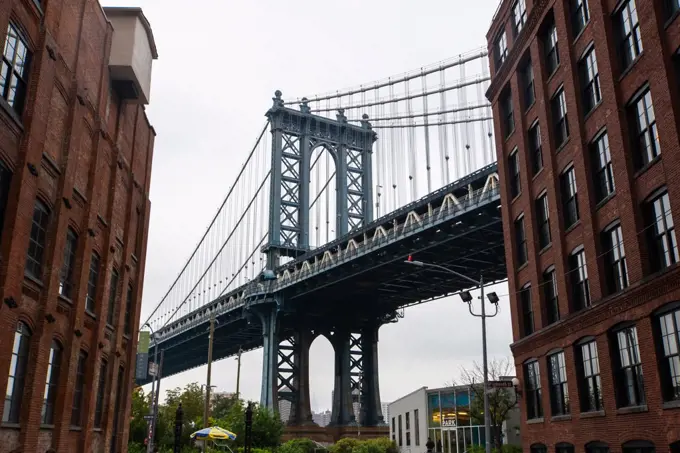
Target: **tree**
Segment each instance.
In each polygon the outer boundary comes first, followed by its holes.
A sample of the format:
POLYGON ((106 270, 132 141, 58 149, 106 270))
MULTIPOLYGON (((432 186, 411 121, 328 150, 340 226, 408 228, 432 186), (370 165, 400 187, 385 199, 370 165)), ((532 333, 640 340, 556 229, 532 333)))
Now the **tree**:
POLYGON ((215 419, 219 419, 224 417, 229 414, 231 407, 239 402, 235 394, 224 395, 219 393, 213 395, 211 403, 211 414, 215 419))
POLYGON ((148 434, 148 423, 143 417, 149 414, 150 402, 150 395, 146 395, 141 387, 137 387, 132 393, 131 418, 129 436, 129 443, 143 444, 148 434))
MULTIPOLYGON (((502 440, 502 424, 507 420, 509 412, 517 406, 518 402, 514 390, 508 389, 494 389, 489 392, 489 409, 491 429, 491 445, 501 452, 502 440)), ((480 425, 484 425, 484 395, 483 382, 484 378, 483 367, 475 362, 472 369, 461 369, 461 383, 470 387, 472 396, 470 411, 473 420, 480 425)), ((488 381, 500 380, 501 377, 514 376, 515 369, 508 359, 492 359, 488 364, 488 381)))

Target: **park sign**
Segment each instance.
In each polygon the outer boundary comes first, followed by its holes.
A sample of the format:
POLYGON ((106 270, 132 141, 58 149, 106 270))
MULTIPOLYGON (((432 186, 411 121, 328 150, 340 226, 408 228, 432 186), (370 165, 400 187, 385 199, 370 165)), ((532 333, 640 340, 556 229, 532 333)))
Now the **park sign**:
POLYGON ((139 334, 137 347, 135 376, 136 380, 142 381, 147 378, 147 371, 149 356, 150 336, 150 332, 146 331, 140 331, 139 334))

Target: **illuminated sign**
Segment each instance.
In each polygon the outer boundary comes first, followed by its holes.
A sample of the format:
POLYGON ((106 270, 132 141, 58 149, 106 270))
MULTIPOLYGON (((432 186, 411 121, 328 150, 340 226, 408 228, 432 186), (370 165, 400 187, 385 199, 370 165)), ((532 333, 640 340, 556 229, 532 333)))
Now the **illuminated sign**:
POLYGON ((457 426, 456 419, 454 418, 443 418, 442 421, 442 427, 455 427, 457 426))

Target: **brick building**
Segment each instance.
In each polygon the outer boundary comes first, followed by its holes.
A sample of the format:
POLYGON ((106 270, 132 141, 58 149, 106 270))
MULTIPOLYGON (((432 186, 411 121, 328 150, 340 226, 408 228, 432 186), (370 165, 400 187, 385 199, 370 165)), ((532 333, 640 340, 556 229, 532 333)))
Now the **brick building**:
POLYGON ((154 136, 143 106, 148 102, 152 60, 157 56, 149 24, 140 9, 102 8, 96 0, 12 0, 0 2, 0 160, 0 388, 6 389, 6 397, 0 401, 0 452, 126 452, 137 330, 140 310, 150 203, 148 197, 154 136))
POLYGON ((673 0, 502 0, 487 35, 492 79, 487 95, 493 105, 501 186, 513 330, 512 350, 521 384, 522 431, 524 452, 627 452, 680 451, 680 257, 674 224, 680 217, 680 1, 673 0))

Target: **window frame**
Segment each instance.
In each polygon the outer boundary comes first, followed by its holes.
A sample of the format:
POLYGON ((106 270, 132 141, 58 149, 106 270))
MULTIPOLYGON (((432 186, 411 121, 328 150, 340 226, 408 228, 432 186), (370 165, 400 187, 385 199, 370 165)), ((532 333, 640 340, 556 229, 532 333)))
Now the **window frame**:
POLYGON ((61 361, 63 357, 63 347, 58 341, 53 339, 50 349, 50 353, 48 359, 48 366, 46 376, 45 389, 43 397, 43 402, 41 412, 41 425, 54 425, 54 412, 59 383, 61 367, 61 361))
POLYGON ((596 51, 594 44, 590 44, 581 57, 578 62, 578 72, 581 85, 581 92, 583 105, 584 115, 587 115, 594 110, 597 105, 601 102, 602 97, 596 51))
POLYGON ((552 241, 550 229, 550 221, 549 202, 547 192, 544 192, 536 198, 535 203, 538 238, 539 249, 542 250, 551 245, 552 241))
POLYGON ((524 379, 525 383, 524 387, 525 396, 526 414, 527 420, 531 420, 540 419, 544 417, 543 410, 542 397, 541 378, 540 365, 538 359, 531 359, 524 362, 523 367, 524 379))
POLYGON ((509 51, 507 41, 507 36, 504 27, 497 36, 494 42, 494 56, 495 62, 496 70, 497 72, 507 59, 509 51))
POLYGON ((630 285, 625 250, 622 227, 619 220, 617 220, 606 227, 602 232, 602 243, 604 251, 605 271, 605 280, 607 289, 610 295, 623 290, 630 285), (617 239, 617 244, 614 243, 614 239, 617 239))
POLYGON ((535 92, 535 75, 533 69, 531 57, 527 57, 520 69, 523 90, 522 97, 523 106, 525 111, 535 104, 536 97, 535 92))
POLYGON ((21 423, 21 411, 27 372, 29 366, 30 348, 30 344, 33 334, 29 326, 24 321, 18 321, 15 328, 12 352, 12 358, 9 365, 7 389, 12 388, 12 394, 8 396, 6 391, 2 419, 2 423, 17 424, 21 423))
POLYGON ((657 353, 657 362, 661 384, 663 402, 680 401, 680 302, 676 302, 665 305, 654 313, 653 330, 654 337, 657 353))
POLYGON ((101 428, 105 413, 106 392, 108 368, 108 361, 104 359, 101 359, 100 368, 96 398, 95 412, 93 420, 93 424, 94 428, 101 428))
POLYGON ((86 310, 94 315, 96 308, 96 303, 98 287, 99 286, 101 261, 99 254, 93 250, 91 254, 87 284, 86 299, 86 310))
POLYGON ((559 42, 554 15, 546 27, 543 38, 543 47, 545 59, 545 66, 548 74, 547 78, 549 78, 556 72, 560 65, 559 42))
POLYGON ((518 148, 514 148, 512 152, 508 155, 509 170, 510 176, 509 187, 511 200, 517 198, 521 193, 521 175, 519 157, 519 152, 518 148))
POLYGON ((44 269, 45 250, 47 246, 48 232, 50 225, 50 211, 46 204, 38 198, 35 201, 29 237, 29 243, 26 253, 25 274, 41 282, 44 269))
POLYGON ((76 255, 78 244, 78 234, 70 227, 68 227, 64 249, 62 264, 60 271, 60 281, 58 290, 60 295, 70 300, 73 296, 73 280, 74 276, 76 255))
POLYGON ((591 306, 592 302, 589 285, 589 281, 587 265, 587 259, 584 246, 579 246, 572 251, 569 255, 569 284, 571 291, 572 311, 577 312, 585 309, 591 306))
POLYGON ((522 337, 529 336, 535 332, 535 322, 532 302, 531 287, 531 283, 527 283, 520 288, 519 294, 520 308, 522 316, 522 337))
POLYGON ((566 100, 566 94, 563 86, 560 86, 552 96, 550 102, 550 107, 553 131, 553 135, 555 142, 555 148, 558 149, 562 147, 568 140, 570 136, 568 117, 568 112, 566 100))
POLYGON ((543 285, 543 292, 545 304, 547 326, 553 324, 560 320, 559 299, 557 280, 557 276, 555 266, 550 266, 542 273, 543 285), (547 290, 549 287, 552 288, 550 295, 547 290), (547 283, 548 279, 550 280, 550 284, 547 283))
POLYGON ((604 411, 604 404, 602 388, 601 370, 599 364, 599 353, 597 340, 593 337, 586 337, 575 344, 576 369, 577 374, 581 413, 604 411))
POLYGON ((603 130, 590 142, 590 150, 592 166, 594 170, 593 175, 594 185, 597 204, 600 203, 615 193, 616 189, 610 148, 607 130, 603 130))
POLYGON ((526 0, 515 0, 512 7, 512 27, 514 36, 517 37, 522 30, 526 24, 527 19, 527 15, 526 0), (519 9, 516 8, 519 7, 519 9))
POLYGON ((560 350, 547 355, 547 361, 549 384, 550 404, 552 417, 570 415, 570 408, 568 384, 566 369, 566 360, 564 351, 560 350))
POLYGON ((645 229, 647 232, 647 248, 652 272, 661 271, 679 262, 680 260, 680 254, 678 250, 677 236, 675 232, 673 215, 671 207, 670 198, 666 186, 663 186, 657 190, 644 202, 643 207, 645 218, 645 229), (662 210, 661 214, 657 214, 657 208, 659 201, 662 210))
POLYGON ((575 168, 572 164, 565 168, 560 175, 560 192, 562 204, 564 211, 563 217, 564 229, 567 230, 577 223, 580 219, 579 205, 578 200, 578 189, 575 168))
POLYGON ((586 27, 590 21, 590 15, 589 6, 587 0, 570 0, 571 23, 574 39, 579 36, 586 27))
POLYGON ((540 123, 536 120, 529 129, 528 132, 528 140, 531 153, 531 159, 532 171, 534 176, 538 174, 543 168, 542 143, 540 123))
POLYGON ((646 404, 646 397, 637 332, 636 325, 632 324, 622 324, 611 330, 610 335, 613 337, 610 343, 612 348, 613 369, 616 401, 617 408, 642 406, 646 404), (623 349, 620 343, 621 336, 624 332, 627 344, 625 348, 629 364, 625 365, 622 360, 623 349), (634 339, 634 344, 628 344, 630 340, 627 335, 632 332, 634 339), (634 395, 624 393, 626 390, 632 391, 634 395))
POLYGON ((503 91, 500 97, 500 101, 502 125, 504 137, 506 139, 513 134, 515 129, 514 112, 514 107, 511 88, 508 86, 503 91))
POLYGON ((134 291, 132 283, 129 283, 128 285, 126 297, 126 304, 124 324, 124 334, 129 336, 131 334, 132 322, 132 299, 134 296, 133 291, 134 291))
POLYGON ((653 98, 649 86, 647 84, 634 95, 628 103, 627 107, 628 118, 633 136, 631 145, 634 155, 634 162, 637 169, 643 169, 661 156, 661 150, 658 127, 654 106, 653 98), (639 121, 644 118, 644 125, 639 121))
POLYGON ((617 44, 617 53, 619 56, 619 63, 621 66, 621 73, 625 73, 637 59, 644 49, 643 43, 641 37, 640 23, 637 11, 637 6, 635 0, 623 0, 614 14, 616 20, 615 25, 617 44), (625 30, 626 19, 632 22, 636 20, 628 32, 625 30), (629 8, 632 3, 633 8, 629 8), (627 52, 632 49, 631 53, 627 52))
POLYGON ((518 266, 522 266, 528 263, 529 258, 528 253, 527 237, 526 230, 525 217, 523 213, 515 219, 514 224, 515 239, 516 251, 515 257, 517 260, 518 266))
POLYGON ((73 392, 73 396, 71 409, 70 426, 75 427, 82 427, 83 404, 85 389, 86 370, 88 355, 86 351, 80 350, 78 358, 73 392))
POLYGON ((116 302, 118 297, 118 293, 117 292, 120 281, 120 276, 118 271, 116 267, 112 268, 111 276, 109 282, 109 293, 107 313, 107 324, 113 327, 115 322, 114 314, 116 306, 116 302))
POLYGON ((20 118, 22 117, 28 97, 28 90, 33 56, 33 52, 28 40, 22 29, 17 23, 10 21, 5 34, 5 38, 2 43, 3 47, 3 52, 0 58, 0 78, 2 74, 6 70, 10 77, 8 85, 0 86, 0 97, 4 103, 10 107, 14 113, 20 118), (21 44, 25 52, 23 56, 23 67, 21 71, 16 70, 18 44, 21 44), (15 44, 11 61, 6 53, 11 32, 16 43, 15 44), (16 86, 15 96, 11 101, 9 98, 9 91, 11 87, 12 81, 16 81, 16 86))

